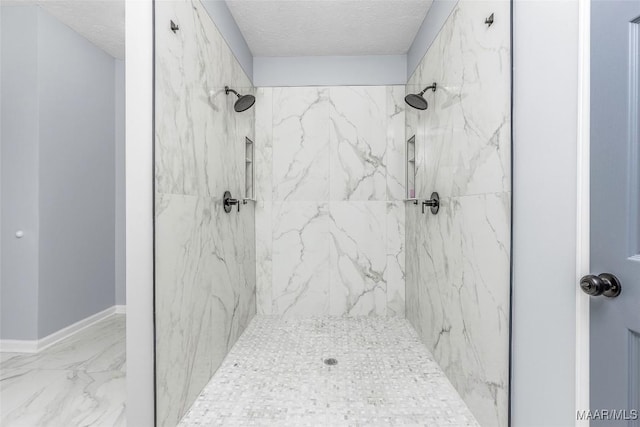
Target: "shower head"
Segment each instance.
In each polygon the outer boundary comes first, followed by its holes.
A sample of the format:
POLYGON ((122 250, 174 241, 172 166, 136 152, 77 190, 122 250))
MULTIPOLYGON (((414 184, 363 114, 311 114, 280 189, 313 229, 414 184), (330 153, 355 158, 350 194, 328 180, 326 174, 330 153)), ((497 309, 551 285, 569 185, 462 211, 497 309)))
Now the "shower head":
POLYGON ((248 95, 243 95, 238 97, 238 99, 234 104, 234 110, 237 112, 242 112, 247 110, 253 106, 255 102, 255 97, 250 94, 246 94, 248 95))
POLYGON ((253 106, 255 102, 255 97, 250 94, 245 95, 241 95, 236 91, 226 86, 225 88, 225 92, 227 95, 231 92, 235 94, 238 98, 234 104, 234 110, 237 112, 242 112, 247 110, 253 106))
POLYGON ((427 100, 422 96, 426 91, 430 89, 435 92, 437 85, 434 81, 433 85, 427 87, 417 94, 410 94, 405 97, 405 102, 412 107, 419 110, 426 110, 428 106, 427 100))
POLYGON ((428 104, 424 97, 420 94, 410 94, 405 97, 405 102, 412 107, 419 110, 426 110, 428 106, 428 104))

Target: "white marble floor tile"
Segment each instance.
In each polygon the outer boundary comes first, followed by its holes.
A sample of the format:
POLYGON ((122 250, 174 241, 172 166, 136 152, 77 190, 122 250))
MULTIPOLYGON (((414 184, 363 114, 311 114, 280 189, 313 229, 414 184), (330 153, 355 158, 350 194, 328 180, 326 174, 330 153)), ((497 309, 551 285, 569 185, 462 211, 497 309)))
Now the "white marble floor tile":
POLYGON ((401 318, 356 317, 352 318, 324 317, 300 319, 287 319, 269 316, 257 316, 230 352, 220 368, 181 421, 180 426, 275 426, 360 426, 417 425, 440 426, 479 426, 473 416, 408 322, 401 318), (336 358, 337 364, 330 366, 323 362, 328 358, 336 358))
POLYGON ((50 369, 65 370, 81 370, 89 372, 112 371, 118 371, 125 372, 125 315, 120 314, 111 316, 88 328, 38 353, 31 354, 9 353, 16 356, 2 361, 0 379, 4 378, 5 374, 10 373, 16 370, 50 369))
POLYGON ((42 426, 125 426, 126 373, 125 368, 125 315, 114 315, 37 354, 3 353, 0 363, 0 423, 3 427, 42 426))
POLYGON ((23 354, 21 353, 1 352, 0 353, 0 363, 2 363, 6 362, 15 357, 18 357, 23 354))

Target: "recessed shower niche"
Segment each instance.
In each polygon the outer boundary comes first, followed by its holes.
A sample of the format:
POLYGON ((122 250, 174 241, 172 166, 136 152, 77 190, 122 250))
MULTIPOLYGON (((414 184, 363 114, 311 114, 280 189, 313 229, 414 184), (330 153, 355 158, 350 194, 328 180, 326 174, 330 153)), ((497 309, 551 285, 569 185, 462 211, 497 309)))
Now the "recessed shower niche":
POLYGON ((405 149, 406 157, 406 170, 405 187, 407 192, 406 197, 407 200, 411 200, 415 199, 416 167, 416 151, 415 134, 406 141, 405 149))
POLYGON ((249 138, 245 136, 245 200, 255 200, 255 167, 254 142, 249 138))

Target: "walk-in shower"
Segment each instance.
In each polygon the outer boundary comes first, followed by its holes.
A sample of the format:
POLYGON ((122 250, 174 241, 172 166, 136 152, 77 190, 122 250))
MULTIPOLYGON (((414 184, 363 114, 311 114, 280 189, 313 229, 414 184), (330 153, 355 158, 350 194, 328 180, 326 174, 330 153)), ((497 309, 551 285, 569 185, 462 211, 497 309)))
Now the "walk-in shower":
MULTIPOLYGON (((200 0, 156 2, 154 87, 156 206, 154 224, 155 410, 157 427, 223 425, 370 425, 413 424, 508 427, 509 423, 510 203, 510 67, 510 4, 506 2, 454 2, 427 47, 422 39, 410 77, 373 82, 369 76, 300 72, 274 80, 251 79, 200 0), (493 12, 495 20, 489 29, 484 21, 493 12), (180 30, 171 32, 171 20, 180 30)), ((302 1, 291 1, 286 10, 300 6, 302 1)))
POLYGON ((225 93, 227 95, 231 92, 235 94, 238 98, 234 105, 234 110, 237 112, 242 112, 247 110, 253 106, 255 102, 255 98, 252 94, 243 95, 239 94, 236 90, 232 89, 225 85, 225 93))
POLYGON ((437 83, 435 81, 432 85, 427 87, 417 94, 408 94, 405 98, 405 102, 410 106, 416 109, 421 110, 425 110, 428 108, 428 104, 426 100, 423 96, 426 91, 431 89, 434 93, 437 87, 437 83))

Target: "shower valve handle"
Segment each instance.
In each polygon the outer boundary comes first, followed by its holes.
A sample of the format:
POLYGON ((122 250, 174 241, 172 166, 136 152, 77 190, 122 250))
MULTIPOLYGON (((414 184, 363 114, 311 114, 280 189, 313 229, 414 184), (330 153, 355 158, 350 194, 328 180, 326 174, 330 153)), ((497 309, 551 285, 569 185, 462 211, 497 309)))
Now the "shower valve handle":
POLYGON ((431 195, 431 199, 422 201, 422 212, 424 215, 425 211, 425 206, 429 206, 432 214, 437 214, 439 210, 440 205, 440 201, 439 196, 437 192, 433 192, 431 195))
POLYGON ((237 207, 237 211, 240 212, 240 201, 231 197, 231 193, 229 191, 225 191, 224 195, 223 196, 223 201, 224 211, 228 213, 232 210, 232 206, 236 205, 237 207))

